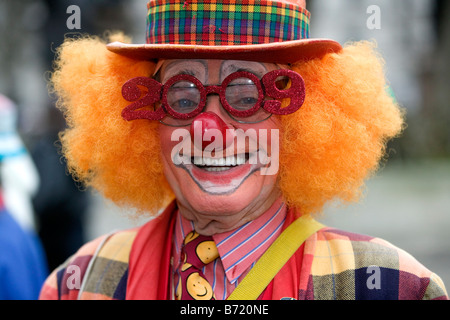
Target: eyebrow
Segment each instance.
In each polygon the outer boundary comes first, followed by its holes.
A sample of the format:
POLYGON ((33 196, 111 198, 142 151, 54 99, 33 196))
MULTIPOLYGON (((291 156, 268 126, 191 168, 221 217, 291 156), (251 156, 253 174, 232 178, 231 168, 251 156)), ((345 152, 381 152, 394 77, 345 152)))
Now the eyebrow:
MULTIPOLYGON (((185 61, 173 60, 175 61, 170 61, 166 66, 164 72, 167 73, 170 69, 174 67, 174 65, 183 64, 185 63, 185 61)), ((194 76, 195 76, 195 71, 194 71, 188 67, 184 67, 183 65, 183 68, 177 72, 176 73, 175 75, 180 74, 188 74, 194 76)), ((207 63, 203 60, 197 59, 199 60, 193 60, 188 60, 191 62, 196 62, 200 63, 205 67, 205 71, 208 72, 208 67, 207 63)))
POLYGON ((243 71, 245 71, 251 73, 259 77, 262 77, 267 70, 266 66, 264 64, 260 63, 258 64, 264 68, 264 71, 261 72, 261 71, 250 68, 244 67, 246 66, 241 66, 233 64, 230 64, 225 67, 225 69, 223 65, 228 61, 225 60, 222 64, 220 70, 220 78, 222 78, 222 74, 226 72, 227 70, 229 74, 236 72, 243 71))

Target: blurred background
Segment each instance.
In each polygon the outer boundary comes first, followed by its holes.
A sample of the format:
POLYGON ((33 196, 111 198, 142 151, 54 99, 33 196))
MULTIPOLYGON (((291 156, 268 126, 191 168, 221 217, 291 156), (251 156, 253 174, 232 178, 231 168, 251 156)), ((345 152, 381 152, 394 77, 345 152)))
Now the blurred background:
MULTIPOLYGON (((350 41, 376 40, 379 49, 386 61, 386 72, 393 94, 407 112, 407 128, 402 137, 391 142, 388 149, 389 159, 377 176, 368 181, 365 196, 361 203, 346 207, 331 203, 320 219, 328 225, 384 238, 409 252, 430 269, 442 277, 448 288, 450 284, 450 65, 450 0, 410 0, 400 1, 378 0, 308 0, 307 5, 312 14, 311 36, 332 38, 344 44, 350 41)), ((102 35, 107 31, 123 31, 137 43, 145 43, 146 13, 146 0, 0 0, 0 93, 13 101, 17 109, 17 132, 32 160, 39 177, 39 186, 30 195, 34 222, 31 227, 39 236, 45 250, 50 270, 62 262, 83 243, 106 232, 141 224, 142 220, 130 219, 125 212, 90 191, 84 191, 66 173, 65 165, 58 151, 57 133, 65 127, 64 119, 54 105, 54 98, 48 94, 47 85, 55 50, 65 38, 81 33, 102 35), (79 8, 79 25, 67 23, 76 11, 67 10, 73 5, 79 8)))

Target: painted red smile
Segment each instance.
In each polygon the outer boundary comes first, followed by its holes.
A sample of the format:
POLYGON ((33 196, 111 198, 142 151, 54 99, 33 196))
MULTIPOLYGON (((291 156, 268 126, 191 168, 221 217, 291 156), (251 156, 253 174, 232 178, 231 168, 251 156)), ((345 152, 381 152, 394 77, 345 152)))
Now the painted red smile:
POLYGON ((189 158, 189 161, 185 161, 178 165, 178 167, 183 168, 191 177, 201 189, 210 193, 219 194, 226 194, 232 192, 240 186, 247 178, 260 169, 262 165, 257 163, 256 159, 258 152, 253 153, 244 153, 224 158, 201 158, 196 157, 189 158))

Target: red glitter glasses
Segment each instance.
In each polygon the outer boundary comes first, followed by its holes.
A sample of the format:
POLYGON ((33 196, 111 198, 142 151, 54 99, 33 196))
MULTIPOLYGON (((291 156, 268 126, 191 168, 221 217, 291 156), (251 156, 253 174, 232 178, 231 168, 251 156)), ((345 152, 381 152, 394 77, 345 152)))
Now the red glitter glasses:
POLYGON ((186 74, 180 74, 170 78, 164 85, 151 78, 145 77, 139 77, 131 79, 122 86, 122 95, 127 101, 134 102, 122 110, 122 117, 127 120, 145 119, 159 121, 167 125, 176 126, 183 126, 190 125, 195 117, 203 111, 207 102, 207 96, 211 94, 218 94, 222 106, 233 119, 242 123, 257 123, 268 119, 272 114, 285 115, 295 112, 302 106, 305 98, 305 88, 303 78, 297 73, 291 70, 282 69, 269 72, 263 76, 261 80, 255 74, 245 71, 235 72, 226 77, 220 85, 204 85, 194 76, 186 74), (289 99, 289 105, 282 107, 281 100, 289 99))

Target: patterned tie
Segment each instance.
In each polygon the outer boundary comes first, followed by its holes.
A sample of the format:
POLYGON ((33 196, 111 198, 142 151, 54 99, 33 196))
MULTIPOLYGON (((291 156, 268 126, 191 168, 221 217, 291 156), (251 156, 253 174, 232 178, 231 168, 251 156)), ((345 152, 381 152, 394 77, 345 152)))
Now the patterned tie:
POLYGON ((214 242, 210 236, 209 237, 200 235, 194 231, 192 231, 186 236, 182 250, 182 259, 185 261, 181 268, 181 278, 177 287, 176 294, 177 300, 213 300, 215 299, 212 287, 205 278, 204 274, 201 270, 205 265, 213 261, 219 256, 217 248, 214 242))

